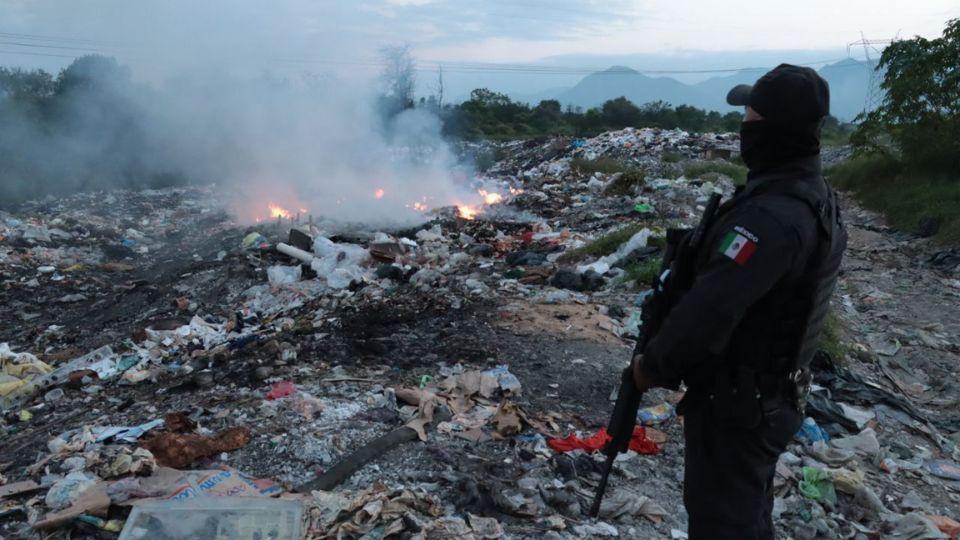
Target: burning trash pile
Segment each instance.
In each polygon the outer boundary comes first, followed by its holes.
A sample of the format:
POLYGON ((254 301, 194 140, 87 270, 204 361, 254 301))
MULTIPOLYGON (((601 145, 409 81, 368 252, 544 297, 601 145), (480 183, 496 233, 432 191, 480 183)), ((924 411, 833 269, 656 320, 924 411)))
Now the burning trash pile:
MULTIPOLYGON (((0 217, 0 271, 4 279, 0 368, 3 450, 0 459, 0 536, 28 538, 71 531, 97 538, 477 538, 684 538, 686 525, 681 501, 682 425, 673 408, 681 394, 664 390, 648 393, 627 455, 621 456, 598 520, 585 516, 599 477, 605 423, 618 373, 629 357, 650 275, 657 272, 665 227, 692 223, 712 193, 731 193, 735 183, 708 159, 729 151, 735 137, 630 128, 589 139, 500 144, 500 159, 479 180, 476 201, 422 201, 420 224, 401 229, 330 222, 294 205, 264 204, 262 221, 243 227, 224 210, 214 187, 86 195, 28 203, 0 217), (587 170, 602 160, 615 160, 624 170, 587 170)), ((798 539, 951 529, 959 458, 942 425, 898 394, 823 358, 810 418, 777 471, 777 524, 798 539)), ((370 193, 373 204, 389 193, 370 193)))

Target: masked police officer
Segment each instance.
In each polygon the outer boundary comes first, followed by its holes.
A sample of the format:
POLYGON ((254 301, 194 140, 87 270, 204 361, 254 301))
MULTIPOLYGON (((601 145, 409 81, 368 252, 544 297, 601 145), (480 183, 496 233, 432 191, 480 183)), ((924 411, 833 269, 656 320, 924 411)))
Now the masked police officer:
POLYGON ((684 416, 685 452, 684 500, 689 516, 690 539, 772 539, 773 476, 778 458, 801 424, 809 377, 808 369, 827 312, 847 240, 833 192, 821 175, 819 133, 829 110, 829 86, 813 69, 783 64, 761 77, 754 86, 740 85, 728 92, 728 104, 747 107, 741 130, 741 155, 749 170, 747 183, 719 208, 694 252, 681 241, 671 274, 692 276, 685 283, 667 283, 667 287, 683 289, 659 330, 633 364, 634 382, 640 390, 662 385, 674 386, 682 380, 688 389, 677 410, 684 416))

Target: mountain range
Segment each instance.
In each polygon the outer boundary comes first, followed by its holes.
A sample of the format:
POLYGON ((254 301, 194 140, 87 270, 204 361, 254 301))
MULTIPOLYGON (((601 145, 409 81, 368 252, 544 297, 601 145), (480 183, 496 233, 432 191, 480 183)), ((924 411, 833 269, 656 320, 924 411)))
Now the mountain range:
MULTIPOLYGON (((590 74, 571 87, 546 90, 532 94, 511 96, 516 100, 536 103, 543 99, 557 99, 564 106, 571 105, 585 109, 601 105, 604 101, 622 96, 637 104, 662 101, 675 105, 687 104, 708 110, 724 112, 736 109, 726 104, 725 97, 730 88, 738 84, 751 84, 770 68, 754 68, 741 70, 729 75, 714 77, 692 84, 682 82, 670 77, 653 77, 627 67, 615 66, 608 69, 590 74)), ((817 71, 829 82, 831 93, 831 114, 843 121, 850 121, 862 111, 869 92, 875 63, 851 59, 846 59, 822 67, 817 71)))

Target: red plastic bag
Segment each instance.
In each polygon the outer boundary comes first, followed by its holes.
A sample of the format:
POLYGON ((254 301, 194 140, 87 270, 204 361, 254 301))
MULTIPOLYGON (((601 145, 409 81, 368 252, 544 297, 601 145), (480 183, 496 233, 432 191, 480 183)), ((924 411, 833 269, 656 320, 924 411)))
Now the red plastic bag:
POLYGON ((960 534, 960 523, 948 517, 932 515, 927 515, 926 518, 934 523, 938 527, 940 531, 948 535, 951 540, 956 540, 960 534))
POLYGON ((274 384, 270 391, 266 394, 265 398, 268 400, 275 400, 292 394, 295 390, 294 383, 283 381, 274 384))
MULTIPOLYGON (((561 453, 578 449, 582 449, 591 453, 601 449, 611 438, 607 432, 606 428, 601 428, 596 434, 585 438, 578 438, 574 432, 564 439, 551 439, 547 441, 548 446, 554 450, 561 453)), ((642 454, 655 454, 659 452, 659 447, 652 441, 647 438, 645 427, 636 426, 628 446, 630 450, 642 454)))

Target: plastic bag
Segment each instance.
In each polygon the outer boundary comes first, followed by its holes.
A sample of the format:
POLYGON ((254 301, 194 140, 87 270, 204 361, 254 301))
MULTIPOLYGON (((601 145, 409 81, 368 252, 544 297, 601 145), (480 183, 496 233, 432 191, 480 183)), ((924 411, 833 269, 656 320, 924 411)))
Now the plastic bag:
POLYGON ((269 282, 272 286, 295 283, 301 279, 302 273, 302 269, 299 265, 295 266, 288 266, 277 265, 267 268, 267 274, 269 282))

